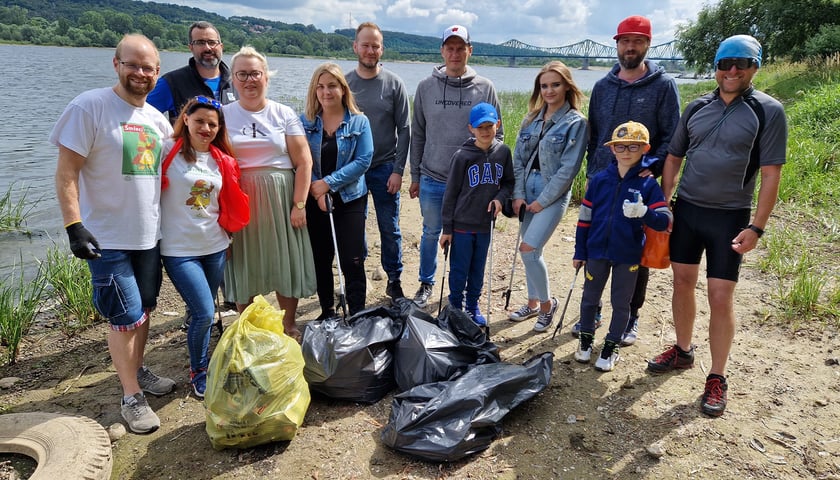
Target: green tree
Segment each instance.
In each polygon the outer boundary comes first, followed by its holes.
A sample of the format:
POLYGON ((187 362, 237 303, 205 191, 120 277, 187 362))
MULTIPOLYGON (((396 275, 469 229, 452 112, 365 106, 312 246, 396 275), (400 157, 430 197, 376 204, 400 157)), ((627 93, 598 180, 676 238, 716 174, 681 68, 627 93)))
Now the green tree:
POLYGON ((105 18, 98 12, 90 10, 83 12, 77 23, 81 27, 86 27, 95 32, 100 32, 106 28, 105 18))
POLYGON ((152 14, 143 14, 137 18, 136 25, 148 38, 152 39, 163 36, 165 29, 165 21, 160 16, 152 14))
POLYGON ((804 49, 806 55, 814 57, 822 57, 834 54, 840 51, 840 25, 823 25, 819 30, 818 34, 806 41, 804 49))
POLYGON ((108 29, 117 34, 125 34, 134 31, 134 21, 132 16, 126 13, 118 12, 110 12, 106 19, 108 29))

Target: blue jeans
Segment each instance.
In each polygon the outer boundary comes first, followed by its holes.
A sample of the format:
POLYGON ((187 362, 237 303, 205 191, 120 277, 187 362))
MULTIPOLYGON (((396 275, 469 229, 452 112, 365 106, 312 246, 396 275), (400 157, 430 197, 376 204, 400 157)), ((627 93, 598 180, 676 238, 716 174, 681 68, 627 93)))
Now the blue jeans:
POLYGON ((226 250, 215 253, 201 256, 181 257, 163 256, 163 261, 166 271, 174 286, 186 304, 191 314, 191 319, 187 334, 187 341, 190 360, 190 369, 194 372, 208 369, 208 354, 211 328, 215 309, 215 296, 223 277, 226 254, 226 250))
POLYGON ((87 261, 91 274, 93 289, 93 303, 100 315, 108 319, 113 330, 128 331, 135 329, 145 321, 144 311, 154 309, 161 285, 162 276, 159 245, 147 250, 100 250, 101 258, 87 261))
MULTIPOLYGON (((571 195, 571 190, 565 195, 549 205, 543 205, 543 210, 535 214, 526 211, 522 226, 522 242, 534 248, 532 252, 521 252, 522 259, 526 274, 526 281, 529 299, 538 299, 541 303, 550 300, 550 288, 547 268, 543 256, 543 248, 556 229, 566 211, 571 195)), ((533 171, 528 175, 525 185, 526 202, 530 203, 536 200, 547 183, 539 171, 533 171)))
POLYGON ((402 258, 402 237, 399 223, 400 193, 390 194, 387 190, 387 182, 393 171, 393 164, 389 162, 368 170, 365 174, 365 180, 373 202, 376 213, 381 246, 381 262, 383 269, 387 274, 389 281, 399 281, 403 269, 402 258))
POLYGON ((419 198, 423 223, 423 230, 420 245, 420 256, 419 281, 423 283, 434 284, 434 277, 436 272, 438 245, 440 235, 442 231, 442 205, 446 184, 433 179, 428 176, 422 175, 420 181, 420 189, 419 198))
POLYGON ((490 233, 454 232, 450 251, 449 296, 449 304, 461 310, 464 305, 464 293, 466 290, 466 306, 468 310, 477 307, 483 285, 486 261, 490 242, 490 233))

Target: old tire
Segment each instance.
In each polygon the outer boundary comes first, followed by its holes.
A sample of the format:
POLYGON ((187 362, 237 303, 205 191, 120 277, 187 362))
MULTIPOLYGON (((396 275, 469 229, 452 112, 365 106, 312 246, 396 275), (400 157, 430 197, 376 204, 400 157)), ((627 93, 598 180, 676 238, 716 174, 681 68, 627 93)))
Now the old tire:
POLYGON ((110 441, 105 429, 91 418, 51 413, 33 412, 35 413, 15 413, 0 415, 0 452, 23 454, 37 460, 37 467, 29 480, 81 479, 88 480, 110 479, 113 461, 110 441))

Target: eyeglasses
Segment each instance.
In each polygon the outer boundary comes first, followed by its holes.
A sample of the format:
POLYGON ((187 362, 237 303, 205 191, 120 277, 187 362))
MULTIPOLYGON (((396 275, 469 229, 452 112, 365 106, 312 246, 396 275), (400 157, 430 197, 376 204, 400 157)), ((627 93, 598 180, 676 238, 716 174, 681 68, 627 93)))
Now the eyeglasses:
POLYGON ((613 144, 614 150, 619 153, 623 153, 625 150, 634 153, 639 151, 642 145, 636 144, 632 144, 628 145, 624 144, 613 144))
POLYGON ((194 98, 196 99, 197 103, 211 106, 212 107, 217 110, 220 110, 222 107, 221 103, 214 99, 203 96, 198 96, 194 98))
POLYGON ((123 61, 119 61, 119 64, 123 66, 127 69, 133 72, 138 72, 142 74, 148 73, 153 75, 158 73, 160 67, 156 66, 140 65, 123 61))
POLYGON ((248 72, 242 71, 238 71, 233 74, 237 80, 244 82, 251 78, 255 80, 260 80, 263 74, 263 71, 254 71, 248 72))
POLYGON ((193 40, 189 42, 191 46, 207 47, 214 48, 222 44, 222 42, 218 40, 193 40))
POLYGON ((754 59, 750 58, 725 58, 718 61, 716 66, 717 70, 726 71, 730 70, 734 65, 737 70, 744 70, 750 68, 755 63, 754 59))

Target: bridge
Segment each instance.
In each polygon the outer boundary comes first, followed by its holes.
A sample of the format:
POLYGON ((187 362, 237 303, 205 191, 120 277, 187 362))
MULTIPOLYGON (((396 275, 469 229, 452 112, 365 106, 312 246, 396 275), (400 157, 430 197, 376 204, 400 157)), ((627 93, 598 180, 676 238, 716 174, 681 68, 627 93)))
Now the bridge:
MULTIPOLYGON (((540 47, 528 44, 515 39, 511 39, 499 45, 481 44, 474 44, 474 50, 473 55, 493 57, 509 57, 509 66, 515 66, 516 58, 540 57, 545 58, 574 58, 583 60, 583 69, 587 69, 591 59, 616 60, 618 51, 614 45, 605 45, 588 39, 569 45, 554 47, 540 47)), ((645 58, 658 61, 682 61, 683 57, 676 47, 676 40, 650 47, 645 58)), ((401 54, 439 54, 439 51, 400 51, 401 54)))

